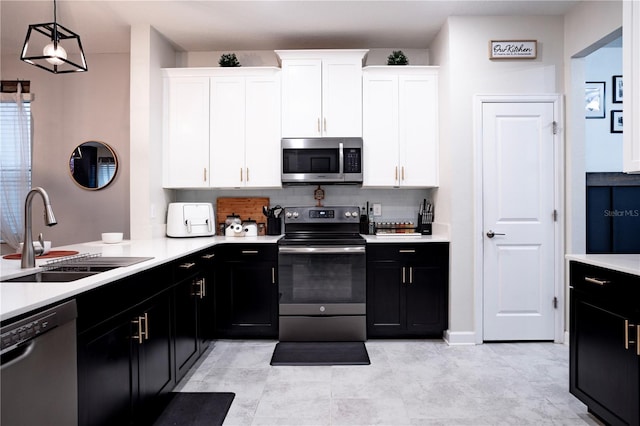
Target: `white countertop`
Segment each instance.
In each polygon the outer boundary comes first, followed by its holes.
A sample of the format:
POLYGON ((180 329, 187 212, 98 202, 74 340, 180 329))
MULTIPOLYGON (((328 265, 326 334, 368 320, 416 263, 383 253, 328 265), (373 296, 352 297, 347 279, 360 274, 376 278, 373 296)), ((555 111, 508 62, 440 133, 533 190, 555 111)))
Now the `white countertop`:
POLYGON ((564 257, 568 260, 572 260, 595 266, 601 267, 617 271, 640 276, 640 254, 569 254, 564 257))
MULTIPOLYGON (((221 243, 275 243, 281 236, 265 236, 263 237, 211 237, 189 238, 160 238, 148 240, 135 240, 112 244, 106 244, 99 241, 56 247, 51 250, 73 250, 81 253, 99 253, 103 256, 126 256, 153 257, 153 259, 125 267, 117 268, 88 277, 71 282, 58 283, 52 282, 0 282, 0 322, 22 314, 74 296, 81 293, 128 276, 221 243)), ((21 269, 19 260, 0 259, 0 281, 37 272, 48 262, 57 259, 36 259, 36 268, 21 269)))

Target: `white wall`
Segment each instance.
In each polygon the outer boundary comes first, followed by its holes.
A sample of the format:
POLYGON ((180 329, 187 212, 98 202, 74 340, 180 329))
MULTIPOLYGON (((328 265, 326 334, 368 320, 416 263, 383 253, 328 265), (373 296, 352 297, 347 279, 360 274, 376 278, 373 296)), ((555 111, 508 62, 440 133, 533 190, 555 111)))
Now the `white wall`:
POLYGON ((131 204, 131 239, 145 239, 165 236, 166 208, 171 193, 162 189, 162 83, 161 68, 176 66, 175 52, 168 41, 151 26, 142 24, 132 26, 131 33, 131 147, 130 152, 132 169, 130 182, 131 204))
POLYGON ((617 75, 622 75, 622 49, 618 47, 603 47, 584 58, 585 76, 586 81, 600 81, 605 82, 605 119, 585 119, 585 172, 623 172, 623 141, 622 133, 611 133, 611 115, 613 110, 623 110, 621 103, 612 103, 612 97, 613 93, 612 76, 617 75))
POLYGON ((602 47, 621 35, 622 17, 622 1, 589 1, 577 3, 564 17, 564 59, 565 65, 564 78, 567 89, 565 107, 566 111, 565 126, 565 174, 566 230, 565 245, 567 253, 584 253, 586 249, 585 231, 586 227, 585 206, 586 201, 585 174, 584 83, 586 79, 586 66, 584 57, 602 47))
POLYGON ((38 196, 34 199, 33 222, 34 235, 40 232, 56 246, 100 239, 100 232, 121 231, 128 237, 129 221, 129 56, 125 54, 95 54, 87 56, 88 72, 55 75, 20 61, 18 55, 2 55, 2 75, 4 79, 22 79, 31 81, 31 90, 35 97, 32 107, 33 141, 33 186, 42 186, 49 194, 58 224, 49 228, 44 225, 41 213, 42 205, 38 196), (82 189, 73 182, 69 170, 69 159, 74 148, 78 145, 89 140, 101 141, 110 145, 118 156, 119 168, 114 181, 106 188, 98 191, 82 189))
POLYGON ((441 142, 441 185, 438 193, 436 207, 441 221, 449 222, 451 231, 450 304, 449 338, 452 343, 475 343, 474 287, 476 278, 473 273, 474 255, 474 221, 480 219, 473 217, 475 196, 474 189, 473 98, 475 94, 533 94, 562 92, 563 54, 563 17, 466 17, 458 16, 450 18, 430 48, 433 64, 441 67, 442 80, 440 86, 441 142), (488 44, 491 39, 538 39, 538 58, 534 60, 511 60, 491 61, 488 57, 488 44))

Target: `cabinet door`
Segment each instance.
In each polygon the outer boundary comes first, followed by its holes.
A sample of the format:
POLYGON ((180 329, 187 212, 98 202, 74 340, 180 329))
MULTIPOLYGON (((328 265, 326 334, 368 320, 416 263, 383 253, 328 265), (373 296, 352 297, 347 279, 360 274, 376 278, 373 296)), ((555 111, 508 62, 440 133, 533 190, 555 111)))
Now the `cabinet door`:
POLYGON ((322 60, 306 59, 304 60, 282 60, 282 137, 321 137, 322 104, 322 60))
POLYGON ((179 283, 174 289, 175 295, 175 314, 174 318, 175 328, 175 354, 176 380, 178 381, 183 377, 199 355, 198 317, 199 313, 198 306, 198 301, 200 290, 200 277, 196 277, 188 278, 179 283))
POLYGON ((132 385, 131 380, 131 323, 129 317, 109 322, 106 326, 98 327, 89 332, 80 335, 78 341, 78 390, 79 424, 83 426, 104 426, 129 424, 129 419, 131 412, 132 385))
POLYGON ((425 337, 430 336, 441 337, 447 326, 447 315, 446 278, 443 272, 443 268, 438 266, 426 266, 415 264, 408 267, 409 271, 408 282, 406 286, 406 314, 407 332, 425 337))
POLYGON ((277 322, 278 318, 277 303, 277 290, 275 264, 270 262, 250 261, 226 261, 220 263, 220 271, 216 276, 215 294, 216 312, 216 327, 219 337, 277 337, 277 322))
POLYGON ((332 137, 362 137, 362 63, 361 59, 350 60, 343 58, 324 58, 322 66, 322 119, 321 128, 323 136, 332 137))
MULTIPOLYGON (((640 397, 640 362, 633 347, 625 350, 625 317, 597 306, 581 298, 579 293, 572 290, 571 296, 572 312, 570 338, 571 354, 570 386, 572 392, 588 405, 590 409, 610 424, 640 424, 640 410, 638 404, 640 397)), ((631 333, 636 329, 631 329, 631 333)))
POLYGON ((364 151, 364 166, 363 186, 397 186, 399 182, 398 113, 398 77, 394 75, 365 72, 363 78, 363 137, 366 145, 364 151))
POLYGON ((151 418, 158 413, 159 396, 170 391, 174 384, 172 348, 172 330, 171 300, 170 296, 171 292, 167 291, 153 298, 152 300, 140 314, 138 318, 145 317, 145 324, 142 324, 140 329, 146 331, 142 343, 134 342, 138 357, 137 369, 138 389, 137 399, 135 403, 135 417, 146 419, 151 418))
POLYGON ((399 75, 399 135, 400 157, 400 185, 407 187, 426 187, 438 185, 438 139, 437 88, 437 78, 433 75, 399 75))
POLYGON ((401 278, 401 268, 399 262, 387 261, 368 262, 367 273, 367 333, 369 337, 389 337, 402 335, 406 327, 404 290, 401 278))
POLYGON ((224 77, 211 77, 211 113, 210 117, 211 129, 211 151, 210 155, 211 173, 211 186, 218 187, 239 187, 244 186, 246 181, 245 160, 245 81, 244 77, 224 77))
POLYGON ((266 77, 246 77, 246 110, 245 145, 246 187, 281 187, 281 179, 280 132, 281 124, 280 101, 280 78, 278 74, 266 77))
POLYGON ((163 186, 169 188, 190 187, 209 187, 209 77, 168 77, 164 79, 163 156, 163 186))

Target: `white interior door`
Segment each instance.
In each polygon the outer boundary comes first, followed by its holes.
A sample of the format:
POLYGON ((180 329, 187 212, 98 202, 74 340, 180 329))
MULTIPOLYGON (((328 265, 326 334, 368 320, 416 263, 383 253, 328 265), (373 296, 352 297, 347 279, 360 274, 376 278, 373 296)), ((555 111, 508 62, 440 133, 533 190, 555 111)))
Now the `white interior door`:
POLYGON ((554 102, 487 102, 482 104, 483 206, 483 337, 484 341, 509 340, 553 340, 555 335, 555 275, 556 266, 554 213, 555 209, 555 191, 554 102))

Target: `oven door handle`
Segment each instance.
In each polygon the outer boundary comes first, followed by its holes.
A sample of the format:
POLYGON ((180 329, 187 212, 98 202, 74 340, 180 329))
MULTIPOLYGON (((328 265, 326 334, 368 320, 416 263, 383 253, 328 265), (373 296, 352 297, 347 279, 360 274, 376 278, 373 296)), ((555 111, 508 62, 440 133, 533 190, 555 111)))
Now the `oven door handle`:
POLYGON ((279 253, 292 254, 365 254, 365 246, 336 246, 314 247, 301 247, 279 246, 279 253))

